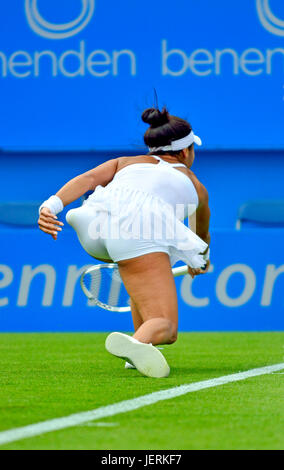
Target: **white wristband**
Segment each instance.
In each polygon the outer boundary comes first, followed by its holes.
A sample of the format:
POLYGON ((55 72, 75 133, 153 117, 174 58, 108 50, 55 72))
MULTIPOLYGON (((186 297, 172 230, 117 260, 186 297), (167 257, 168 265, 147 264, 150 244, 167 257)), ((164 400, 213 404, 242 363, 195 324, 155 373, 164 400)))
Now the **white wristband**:
POLYGON ((49 208, 51 212, 55 215, 56 215, 62 211, 64 207, 62 200, 57 196, 56 195, 52 195, 49 199, 43 202, 39 208, 39 213, 40 213, 42 208, 44 207, 49 208))

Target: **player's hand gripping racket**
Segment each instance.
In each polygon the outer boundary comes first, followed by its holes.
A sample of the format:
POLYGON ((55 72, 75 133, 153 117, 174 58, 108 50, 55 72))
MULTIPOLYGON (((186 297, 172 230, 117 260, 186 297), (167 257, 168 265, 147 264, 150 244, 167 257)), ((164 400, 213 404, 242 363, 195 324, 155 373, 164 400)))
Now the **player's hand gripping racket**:
MULTIPOLYGON (((132 309, 130 307, 129 296, 125 288, 119 273, 118 264, 112 263, 110 264, 106 264, 94 265, 83 272, 80 279, 81 287, 84 293, 93 304, 110 311, 117 312, 128 312, 132 309)), ((174 277, 188 274, 188 267, 185 265, 180 267, 174 268, 172 270, 174 277)))

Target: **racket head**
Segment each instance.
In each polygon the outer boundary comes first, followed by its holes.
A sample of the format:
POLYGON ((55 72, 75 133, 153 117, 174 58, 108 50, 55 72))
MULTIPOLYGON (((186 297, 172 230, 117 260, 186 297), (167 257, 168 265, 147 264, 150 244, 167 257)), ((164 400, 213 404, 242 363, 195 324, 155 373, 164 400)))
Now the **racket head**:
POLYGON ((80 282, 81 287, 84 293, 93 304, 109 311, 122 313, 131 311, 129 295, 127 293, 120 276, 117 264, 113 263, 107 263, 92 266, 85 270, 81 275, 80 282))

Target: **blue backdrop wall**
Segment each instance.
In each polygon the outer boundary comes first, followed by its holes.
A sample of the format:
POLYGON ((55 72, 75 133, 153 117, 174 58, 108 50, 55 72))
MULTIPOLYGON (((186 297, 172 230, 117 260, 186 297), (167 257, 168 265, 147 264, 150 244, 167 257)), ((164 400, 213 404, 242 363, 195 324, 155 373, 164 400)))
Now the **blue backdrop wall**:
MULTIPOLYGON (((239 206, 250 199, 283 199, 284 195, 283 183, 284 165, 284 151, 203 151, 197 150, 193 170, 201 181, 208 189, 210 197, 210 205, 212 210, 211 223, 212 228, 234 228, 236 223, 239 206)), ((64 153, 54 152, 16 152, 0 153, 0 170, 1 174, 0 201, 42 201, 55 192, 70 179, 100 164, 106 160, 124 155, 133 155, 132 151, 126 150, 122 152, 109 150, 109 152, 68 152, 64 153)))
MULTIPOLYGON (((212 272, 191 282, 189 277, 177 280, 180 308, 180 328, 186 330, 271 330, 284 329, 283 298, 283 229, 235 230, 238 208, 250 199, 284 199, 283 181, 284 167, 284 0, 240 0, 236 2, 224 0, 161 0, 137 2, 129 0, 10 0, 1 4, 0 27, 0 201, 42 201, 69 179, 113 157, 145 152, 142 136, 146 128, 139 117, 145 108, 154 105, 153 88, 157 89, 160 106, 167 105, 172 113, 189 119, 204 145, 198 152, 193 169, 209 191, 212 216, 212 272)), ((130 317, 115 316, 89 306, 80 291, 77 280, 81 267, 94 261, 81 249, 74 233, 67 226, 55 244, 36 229, 12 229, 0 224, 0 331, 94 330, 131 329, 130 317)))
MULTIPOLYGON (((234 230, 239 206, 249 199, 283 199, 284 154, 280 152, 211 152, 198 152, 194 165, 194 170, 209 189, 212 217, 212 267, 209 274, 196 278, 192 284, 189 275, 177 281, 181 330, 284 330, 284 303, 283 292, 284 286, 283 229, 243 229, 239 231, 234 230)), ((66 224, 56 243, 37 229, 13 229, 0 224, 0 331, 56 331, 129 330, 133 327, 129 315, 114 314, 89 306, 80 289, 78 279, 83 267, 93 263, 93 259, 83 251, 72 229, 66 224)), ((110 156, 119 156, 120 152, 103 154, 85 153, 10 153, 0 155, 1 171, 0 201, 42 201, 70 178, 99 164, 110 156)))
POLYGON ((11 0, 1 3, 0 28, 0 146, 7 149, 13 147, 103 149, 137 148, 142 142, 143 125, 139 118, 144 108, 153 104, 153 87, 157 88, 161 106, 167 103, 171 112, 188 118, 204 141, 205 148, 247 149, 284 148, 283 120, 284 24, 284 4, 282 0, 239 0, 234 2, 225 0, 175 0, 145 0, 141 2, 130 0, 11 0))

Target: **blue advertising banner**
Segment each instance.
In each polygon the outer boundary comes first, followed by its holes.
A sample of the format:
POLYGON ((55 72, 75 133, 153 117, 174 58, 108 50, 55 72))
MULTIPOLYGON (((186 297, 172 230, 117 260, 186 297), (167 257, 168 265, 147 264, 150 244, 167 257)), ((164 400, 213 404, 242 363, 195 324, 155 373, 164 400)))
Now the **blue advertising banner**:
MULTIPOLYGON (((90 305, 81 290, 79 283, 80 273, 94 261, 82 249, 73 230, 64 229, 57 242, 39 231, 30 229, 7 229, 0 232, 1 255, 0 260, 0 331, 132 331, 132 323, 130 314, 112 313, 90 305)), ((191 280, 189 275, 176 279, 179 304, 179 331, 268 331, 284 329, 283 293, 284 289, 284 261, 280 254, 283 243, 283 230, 269 229, 212 231, 212 264, 209 273, 191 280)))
POLYGON ((221 148, 234 149, 284 148, 284 87, 284 2, 280 0, 198 0, 158 0, 154 1, 111 0, 10 0, 1 4, 0 27, 0 148, 49 148, 112 149, 141 148, 144 128, 140 118, 141 111, 153 104, 153 87, 157 89, 160 106, 166 104, 172 113, 189 119, 197 133, 201 136, 207 149, 221 148))

